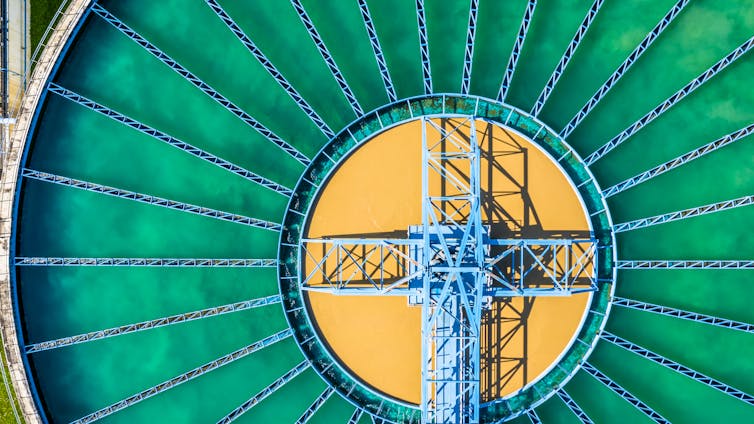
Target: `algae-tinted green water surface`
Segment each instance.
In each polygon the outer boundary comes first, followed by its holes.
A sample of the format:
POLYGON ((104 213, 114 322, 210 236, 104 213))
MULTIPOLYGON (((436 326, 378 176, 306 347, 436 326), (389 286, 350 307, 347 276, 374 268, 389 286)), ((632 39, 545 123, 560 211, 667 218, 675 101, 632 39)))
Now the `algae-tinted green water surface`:
MULTIPOLYGON (((581 369, 560 392, 514 422, 577 423, 579 411, 599 423, 644 423, 660 417, 673 423, 754 422, 754 326, 754 310, 750 302, 754 289, 754 237, 754 141, 754 53, 748 52, 754 32, 752 0, 605 0, 568 62, 537 117, 559 133, 676 5, 684 6, 565 139, 584 158, 627 129, 633 133, 589 167, 603 190, 664 163, 668 169, 606 199, 614 224, 736 199, 740 202, 714 212, 616 233, 618 261, 736 261, 738 269, 618 269, 615 295, 644 305, 666 305, 666 314, 613 305, 605 331, 648 351, 645 356, 602 339, 587 361, 605 380, 581 369), (743 128, 730 142, 684 164, 671 161, 743 128), (735 60, 713 69, 719 71, 675 97, 677 93, 733 51, 735 60), (642 121, 643 116, 670 98, 673 105, 642 121), (646 357, 669 360, 685 374, 646 357), (728 327, 710 324, 711 316, 726 320, 728 327)), ((328 66, 291 2, 283 0, 217 1, 242 37, 242 41, 204 0, 102 0, 97 3, 137 35, 126 33, 94 12, 88 13, 50 82, 103 106, 100 111, 49 90, 40 103, 22 167, 279 225, 288 205, 287 194, 266 187, 229 168, 252 171, 256 178, 293 189, 306 166, 276 144, 278 139, 310 159, 339 131, 361 115, 388 103, 393 89, 398 99, 425 94, 416 2, 409 0, 301 0, 333 62, 328 66), (364 22, 365 3, 387 68, 381 69, 364 22), (106 109, 157 131, 150 134, 100 113, 106 109), (134 39, 145 41, 165 54, 161 59, 134 39)), ((277 259, 278 227, 264 228, 30 178, 21 178, 13 248, 15 257, 76 258, 142 258, 277 259)), ((22 344, 28 345, 279 294, 276 267, 120 266, 15 266, 13 289, 22 344)), ((26 354, 39 411, 51 423, 73 422, 288 328, 281 304, 272 304, 26 354)), ((528 0, 424 0, 430 73, 435 93, 461 93, 465 59, 471 60, 469 94, 496 99, 527 6, 528 0), (478 5, 476 20, 469 17, 471 4, 478 5), (473 56, 467 59, 468 41, 473 40, 473 56)), ((94 418, 107 423, 214 423, 263 391, 306 358, 290 336, 138 402, 94 418)), ((538 0, 504 102, 530 111, 594 3, 589 0, 538 0)), ((239 422, 294 423, 328 385, 310 368, 300 373, 238 417, 239 422)), ((335 393, 311 416, 311 422, 346 423, 357 408, 335 393)))

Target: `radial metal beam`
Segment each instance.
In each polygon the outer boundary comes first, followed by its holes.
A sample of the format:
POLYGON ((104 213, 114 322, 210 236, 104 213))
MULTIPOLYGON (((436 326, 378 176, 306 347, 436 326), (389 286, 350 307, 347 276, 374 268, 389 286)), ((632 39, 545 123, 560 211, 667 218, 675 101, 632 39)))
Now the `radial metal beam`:
POLYGON ((277 259, 221 259, 199 258, 117 258, 91 257, 87 258, 77 257, 14 257, 14 266, 110 266, 165 267, 276 267, 278 263, 277 259))
POLYGON ((754 260, 746 261, 724 260, 620 260, 616 262, 616 269, 754 269, 754 260))
POLYGON ((587 414, 583 410, 570 396, 567 392, 561 388, 556 393, 560 398, 567 406, 579 419, 582 423, 587 424, 593 424, 593 422, 587 414))
POLYGON ((364 410, 361 408, 356 408, 348 421, 348 424, 358 424, 359 421, 364 413, 364 410))
POLYGON ((567 47, 556 67, 539 96, 531 111, 532 116, 538 116, 568 65, 571 59, 598 13, 604 1, 605 0, 595 0, 585 16, 576 33, 567 47))
POLYGON ((309 158, 281 138, 254 118, 233 103, 170 57, 97 3, 93 3, 91 10, 150 53, 196 87, 228 110, 256 131, 304 165, 308 166, 310 162, 309 158))
POLYGON ((281 302, 280 294, 261 298, 250 300, 169 316, 147 321, 86 333, 28 345, 25 350, 29 354, 64 347, 132 333, 202 319, 279 303, 281 302))
POLYGON ((297 104, 301 109, 311 120, 325 135, 328 139, 334 137, 334 132, 290 83, 251 39, 237 24, 222 7, 216 0, 205 0, 207 4, 226 25, 264 68, 297 104))
POLYGON ((96 421, 170 389, 237 360, 287 338, 291 336, 292 330, 288 328, 231 353, 150 388, 140 392, 79 419, 71 423, 73 424, 84 424, 96 421))
POLYGON ((148 204, 164 207, 169 209, 182 211, 194 214, 247 225, 253 227, 275 231, 280 231, 282 225, 275 223, 217 210, 180 202, 158 197, 79 180, 44 172, 27 169, 22 169, 22 177, 29 178, 88 191, 148 204))
POLYGON ((679 0, 661 20, 646 36, 630 54, 627 58, 605 82, 563 129, 560 135, 563 138, 567 138, 600 101, 621 78, 680 13, 683 8, 688 4, 690 0, 679 0))
POLYGON ((724 383, 703 374, 662 356, 613 334, 606 331, 602 333, 601 338, 625 349, 629 351, 688 377, 707 386, 715 389, 754 406, 754 396, 732 387, 724 383))
POLYGON ((538 415, 534 410, 535 409, 529 409, 526 413, 527 417, 528 417, 532 424, 541 424, 542 422, 538 415))
POLYGON ((626 180, 603 191, 603 197, 609 197, 615 195, 632 187, 685 164, 705 155, 735 142, 751 134, 754 130, 754 123, 739 130, 724 136, 699 148, 682 155, 626 180))
POLYGON ((306 424, 316 413, 321 407, 330 397, 334 393, 334 389, 328 385, 325 389, 313 402, 296 421, 296 424, 306 424))
POLYGON ((387 67, 383 52, 366 0, 357 0, 372 48, 383 82, 389 101, 393 102, 397 101, 397 95, 390 75, 389 68, 387 67))
POLYGON ((523 45, 525 41, 532 18, 537 2, 537 0, 528 0, 527 6, 524 13, 518 33, 513 46, 512 52, 509 58, 497 98, 497 101, 504 102, 508 92, 520 55, 523 45))
POLYGON ((675 308, 638 301, 620 297, 614 297, 612 303, 615 305, 633 309, 645 311, 667 316, 703 323, 719 327, 732 329, 750 333, 754 333, 754 324, 751 324, 708 315, 691 312, 675 308))
POLYGON ((427 30, 426 21, 426 16, 424 0, 416 0, 416 7, 421 57, 423 76, 424 90, 424 94, 429 94, 433 93, 430 58, 429 53, 427 30))
POLYGON ((754 204, 754 195, 752 196, 746 196, 735 199, 683 210, 661 215, 641 219, 620 224, 614 226, 614 232, 618 233, 647 227, 651 226, 684 219, 708 214, 749 205, 754 204))
POLYGON ((218 166, 239 176, 285 196, 289 197, 292 192, 289 188, 247 170, 171 136, 98 103, 67 89, 55 83, 49 83, 48 90, 88 109, 99 113, 114 120, 190 154, 193 156, 218 166))
POLYGON ((470 87, 471 74, 472 70, 473 58, 478 11, 478 6, 479 0, 470 0, 469 22, 467 28, 467 35, 464 60, 462 76, 461 93, 464 95, 468 94, 470 87))
POLYGON ((628 139, 630 137, 694 91, 745 54, 754 47, 754 37, 751 37, 745 42, 678 91, 626 129, 617 135, 586 158, 584 163, 591 165, 628 139))
POLYGON ((655 422, 659 424, 672 424, 671 422, 663 417, 649 406, 619 385, 588 362, 583 362, 582 368, 608 388, 638 409, 655 422))
POLYGON ((325 44, 319 33, 300 0, 290 0, 293 6, 307 30, 319 52, 349 103, 356 116, 359 117, 364 114, 363 110, 337 64, 325 44))
POLYGON ((304 371, 309 368, 310 364, 307 360, 304 360, 282 376, 277 379, 258 393, 225 416, 216 423, 221 424, 227 424, 233 422, 239 417, 275 392, 287 383, 292 380, 304 371))

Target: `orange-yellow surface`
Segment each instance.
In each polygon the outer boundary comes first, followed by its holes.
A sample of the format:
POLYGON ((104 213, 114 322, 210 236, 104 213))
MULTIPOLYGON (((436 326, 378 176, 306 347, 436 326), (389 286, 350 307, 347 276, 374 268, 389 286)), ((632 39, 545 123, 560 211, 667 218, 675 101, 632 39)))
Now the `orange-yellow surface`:
MULTIPOLYGON (((397 237, 405 237, 407 226, 421 224, 421 122, 413 121, 384 132, 365 144, 343 163, 326 185, 312 212, 307 237, 367 237, 375 233, 396 232, 397 237)), ((404 297, 351 297, 311 292, 307 297, 313 321, 334 355, 360 379, 383 393, 414 404, 420 403, 421 377, 421 342, 420 307, 409 306, 404 297)), ((483 152, 481 185, 483 194, 483 213, 494 237, 556 237, 561 234, 582 234, 588 230, 587 219, 578 198, 566 178, 548 157, 525 139, 502 127, 477 121, 477 133, 483 152)), ((484 317, 482 344, 482 396, 484 400, 512 394, 541 375, 566 349, 580 326, 590 295, 583 294, 565 298, 516 298, 498 301, 484 317)), ((450 121, 446 125, 458 124, 462 121, 450 121)))

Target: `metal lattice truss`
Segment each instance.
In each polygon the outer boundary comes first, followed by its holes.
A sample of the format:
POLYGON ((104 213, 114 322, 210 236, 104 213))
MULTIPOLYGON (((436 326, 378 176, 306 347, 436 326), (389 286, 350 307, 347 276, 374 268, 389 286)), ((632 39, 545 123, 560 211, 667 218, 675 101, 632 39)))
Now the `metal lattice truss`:
POLYGON ((367 4, 367 0, 357 0, 370 42, 388 98, 391 103, 397 101, 396 91, 391 78, 390 73, 385 60, 382 48, 379 41, 372 17, 367 4))
POLYGON ((275 259, 257 259, 235 258, 212 259, 208 258, 119 258, 91 257, 87 258, 81 257, 14 257, 14 266, 127 266, 150 267, 252 267, 276 267, 279 262, 275 259))
POLYGON ((556 392, 558 396, 566 405, 579 419, 582 423, 587 424, 592 424, 594 423, 591 419, 575 401, 571 397, 565 390, 561 388, 556 392))
POLYGON ((754 260, 745 260, 741 261, 731 260, 621 260, 616 262, 616 269, 754 269, 754 260))
POLYGON ((325 403, 330 397, 334 392, 334 388, 328 385, 324 390, 312 403, 297 420, 295 424, 304 424, 308 422, 325 403))
POLYGON ((428 42, 426 19, 424 0, 416 0, 416 8, 420 47, 420 53, 422 65, 422 70, 424 90, 424 94, 431 94, 433 90, 428 42))
POLYGON ((509 57, 501 84, 497 98, 498 101, 504 101, 506 97, 524 44, 537 2, 537 0, 528 0, 527 4, 513 47, 511 54, 509 57))

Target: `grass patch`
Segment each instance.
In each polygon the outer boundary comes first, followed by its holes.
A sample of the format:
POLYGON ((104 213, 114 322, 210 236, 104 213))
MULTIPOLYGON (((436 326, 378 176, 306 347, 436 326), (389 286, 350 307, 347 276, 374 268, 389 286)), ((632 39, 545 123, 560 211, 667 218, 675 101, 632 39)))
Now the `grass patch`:
POLYGON ((42 37, 59 7, 66 0, 31 0, 30 3, 30 45, 36 48, 38 44, 42 41, 42 37))

